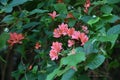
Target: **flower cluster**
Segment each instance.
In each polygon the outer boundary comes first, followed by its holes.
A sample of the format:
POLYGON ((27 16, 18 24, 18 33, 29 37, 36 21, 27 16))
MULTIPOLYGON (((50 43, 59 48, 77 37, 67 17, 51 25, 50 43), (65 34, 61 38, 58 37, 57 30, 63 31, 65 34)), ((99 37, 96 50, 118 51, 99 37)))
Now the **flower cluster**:
MULTIPOLYGON (((15 45, 13 44, 22 44, 22 41, 20 41, 24 39, 24 37, 21 33, 19 34, 15 32, 14 33, 10 33, 10 37, 8 41, 7 41, 10 45, 11 47, 15 45)), ((35 47, 34 45, 35 49, 39 49, 41 46, 42 45, 38 42, 36 42, 35 47)))
POLYGON ((51 60, 55 60, 56 59, 57 61, 58 57, 58 53, 61 51, 62 47, 62 43, 58 42, 53 42, 51 47, 50 54, 49 53, 51 60))
POLYGON ((21 40, 25 39, 23 38, 25 37, 21 34, 16 33, 14 32, 15 33, 10 33, 10 40, 9 38, 8 42, 10 45, 11 46, 15 46, 13 45, 18 43, 21 44, 23 42, 21 40))
MULTIPOLYGON (((55 29, 54 28, 53 37, 58 38, 60 38, 62 36, 69 36, 71 39, 68 40, 68 47, 72 47, 75 43, 75 39, 76 40, 81 42, 81 46, 82 46, 88 41, 88 37, 85 33, 78 31, 75 30, 75 28, 68 28, 68 25, 64 23, 61 24, 57 26, 59 27, 55 29)), ((62 47, 62 43, 57 42, 53 42, 50 52, 49 56, 50 55, 51 60, 55 60, 56 59, 57 61, 58 57, 58 53, 61 51, 62 47)), ((83 27, 83 31, 88 31, 87 28, 88 27, 83 26, 82 29, 83 27)))
POLYGON ((59 28, 54 29, 54 33, 53 33, 55 38, 58 38, 62 36, 63 34, 63 36, 67 35, 68 29, 68 25, 63 23, 60 25, 58 25, 59 28))
MULTIPOLYGON (((68 28, 68 25, 63 23, 60 25, 58 25, 58 28, 54 29, 53 36, 56 38, 58 38, 62 36, 63 34, 63 36, 68 35, 70 37, 72 38, 70 39, 74 39, 72 40, 68 40, 68 47, 70 47, 75 44, 75 41, 74 40, 80 40, 82 44, 80 45, 84 45, 84 42, 85 44, 88 40, 88 38, 86 34, 82 32, 78 31, 77 31, 73 28, 68 28)), ((88 32, 87 27, 83 26, 82 29, 83 27, 84 31, 88 32)))

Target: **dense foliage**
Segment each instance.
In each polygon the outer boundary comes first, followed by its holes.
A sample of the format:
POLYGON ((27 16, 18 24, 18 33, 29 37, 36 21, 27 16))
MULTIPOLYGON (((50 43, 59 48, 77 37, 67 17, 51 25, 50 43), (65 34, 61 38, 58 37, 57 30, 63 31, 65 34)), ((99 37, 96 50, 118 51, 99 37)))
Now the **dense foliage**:
POLYGON ((1 80, 113 80, 111 79, 117 80, 117 78, 111 77, 111 70, 114 69, 120 68, 120 54, 118 54, 120 47, 120 16, 120 0, 0 0, 0 40, 0 74, 1 80))

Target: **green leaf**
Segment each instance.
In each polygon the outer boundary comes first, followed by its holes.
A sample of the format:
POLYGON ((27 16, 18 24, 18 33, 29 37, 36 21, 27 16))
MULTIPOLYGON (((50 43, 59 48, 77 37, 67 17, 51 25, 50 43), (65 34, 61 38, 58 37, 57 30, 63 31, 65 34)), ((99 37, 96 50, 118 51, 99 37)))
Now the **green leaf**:
POLYGON ((49 11, 47 10, 43 10, 39 9, 35 9, 31 11, 30 14, 31 15, 38 13, 44 13, 49 11))
POLYGON ((105 22, 114 23, 119 19, 120 19, 120 17, 119 17, 115 15, 109 14, 105 14, 100 18, 105 22))
POLYGON ((81 16, 81 20, 86 23, 93 18, 90 16, 83 16, 82 18, 81 16))
POLYGON ((4 17, 2 21, 3 22, 7 23, 11 22, 14 18, 12 15, 8 15, 4 17))
POLYGON ((105 42, 111 42, 111 49, 114 45, 116 40, 117 40, 118 36, 117 34, 109 34, 111 35, 101 36, 100 36, 96 38, 98 40, 96 41, 105 42))
POLYGON ((112 12, 113 9, 114 8, 108 5, 105 5, 101 7, 101 11, 104 13, 108 14, 112 12))
POLYGON ((16 6, 20 5, 28 1, 29 0, 12 0, 10 4, 9 5, 13 7, 16 6))
POLYGON ((38 79, 36 80, 46 80, 46 74, 38 74, 38 79))
POLYGON ((90 19, 87 23, 90 25, 97 23, 100 19, 101 18, 98 17, 90 19))
POLYGON ((120 0, 107 0, 108 5, 109 4, 113 4, 118 3, 120 2, 120 0))
MULTIPOLYGON (((84 49, 84 50, 86 54, 97 53, 98 52, 97 49, 94 48, 94 44, 93 43, 92 44, 93 40, 89 40, 86 44, 85 42, 84 49)), ((94 38, 94 40, 95 40, 95 39, 94 38)))
POLYGON ((54 5, 55 10, 59 12, 60 13, 68 14, 67 13, 67 9, 65 4, 63 3, 59 3, 54 5))
POLYGON ((85 58, 85 53, 81 52, 79 53, 78 53, 65 57, 61 59, 61 64, 64 65, 75 66, 79 63, 83 61, 85 61, 86 57, 85 58))
POLYGON ((86 57, 85 58, 85 53, 84 53, 80 51, 78 51, 78 49, 75 51, 76 53, 68 56, 61 59, 60 64, 60 66, 51 73, 48 75, 46 80, 53 80, 53 79, 55 76, 56 75, 60 76, 61 75, 65 72, 66 72, 66 70, 70 69, 71 66, 75 66, 79 63, 83 61, 85 61, 86 57), (64 68, 66 69, 61 70, 62 66, 64 66, 64 65, 68 66, 64 68))
POLYGON ((26 29, 28 28, 37 26, 39 23, 40 22, 31 22, 27 24, 22 27, 26 29))
POLYGON ((38 66, 34 66, 32 70, 33 73, 36 73, 38 69, 38 66))
POLYGON ((104 62, 105 58, 103 55, 99 54, 98 54, 94 57, 93 58, 90 62, 89 60, 89 62, 86 66, 86 68, 89 68, 93 70, 97 68, 104 62))
POLYGON ((22 4, 28 1, 29 0, 13 0, 9 3, 11 4, 9 4, 2 9, 4 12, 8 13, 12 12, 13 8, 14 7, 22 4))
POLYGON ((114 34, 120 34, 120 24, 118 25, 116 25, 112 27, 107 31, 107 35, 114 34))
POLYGON ((46 80, 53 80, 54 76, 59 72, 60 67, 56 69, 51 73, 47 76, 46 80))
POLYGON ((7 5, 8 0, 0 0, 0 3, 4 5, 7 5))
POLYGON ((72 27, 75 25, 76 21, 77 20, 69 20, 68 24, 71 28, 72 27))
POLYGON ((9 34, 5 32, 1 34, 0 37, 0 51, 6 48, 7 47, 6 43, 9 38, 9 34))
POLYGON ((63 75, 61 80, 70 80, 74 74, 75 72, 75 70, 71 69, 69 70, 65 73, 63 74, 65 75, 63 75))
POLYGON ((12 12, 13 8, 9 5, 7 5, 7 6, 2 8, 2 11, 7 12, 5 13, 9 13, 12 12))

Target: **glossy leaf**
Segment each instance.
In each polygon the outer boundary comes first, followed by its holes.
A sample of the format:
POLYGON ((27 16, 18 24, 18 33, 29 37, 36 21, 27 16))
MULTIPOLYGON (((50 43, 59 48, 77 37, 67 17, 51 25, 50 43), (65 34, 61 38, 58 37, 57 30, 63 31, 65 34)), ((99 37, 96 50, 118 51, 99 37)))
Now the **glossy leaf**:
POLYGON ((63 75, 61 80, 70 80, 74 74, 75 72, 75 70, 71 69, 69 70, 65 73, 63 75))
POLYGON ((100 19, 101 18, 98 17, 90 19, 87 23, 90 25, 97 23, 100 19))
POLYGON ((7 15, 7 17, 6 15, 2 21, 2 22, 9 23, 10 22, 15 18, 11 15, 7 15))
POLYGON ((97 68, 104 62, 105 58, 103 55, 99 54, 98 54, 85 66, 88 68, 92 69, 93 70, 97 68))
POLYGON ((29 23, 23 26, 23 28, 27 29, 28 28, 37 26, 39 23, 40 22, 32 22, 30 23, 29 23))
POLYGON ((86 58, 85 57, 85 53, 81 52, 80 53, 76 53, 76 54, 65 57, 61 59, 61 64, 64 65, 75 66, 79 63, 85 60, 86 58))
POLYGON ((113 9, 114 8, 108 5, 105 5, 101 7, 101 11, 104 13, 109 14, 112 12, 113 9))
POLYGON ((120 34, 120 25, 116 25, 112 27, 107 31, 107 35, 114 34, 120 34))
POLYGON ((54 5, 55 10, 59 12, 60 13, 65 13, 63 14, 67 13, 67 9, 65 4, 63 3, 59 3, 54 5))
POLYGON ((117 34, 110 34, 112 35, 100 36, 96 38, 98 40, 96 41, 105 42, 111 42, 111 49, 114 45, 116 40, 117 40, 118 36, 117 34))

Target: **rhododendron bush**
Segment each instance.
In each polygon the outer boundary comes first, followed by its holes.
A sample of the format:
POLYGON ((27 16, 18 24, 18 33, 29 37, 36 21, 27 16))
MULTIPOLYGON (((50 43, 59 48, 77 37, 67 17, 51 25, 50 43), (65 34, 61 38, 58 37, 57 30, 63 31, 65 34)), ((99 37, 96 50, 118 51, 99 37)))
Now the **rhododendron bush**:
POLYGON ((114 68, 120 68, 120 55, 115 58, 113 56, 116 48, 120 49, 120 35, 119 37, 120 31, 120 12, 119 8, 120 0, 0 0, 0 40, 0 74, 1 80, 110 80, 114 79, 117 80, 117 78, 111 77, 111 73, 110 71, 114 68))

